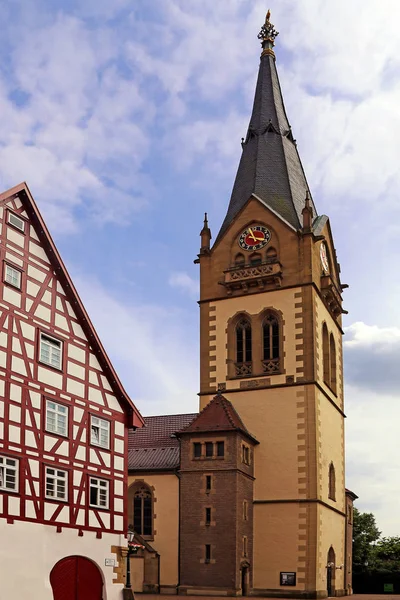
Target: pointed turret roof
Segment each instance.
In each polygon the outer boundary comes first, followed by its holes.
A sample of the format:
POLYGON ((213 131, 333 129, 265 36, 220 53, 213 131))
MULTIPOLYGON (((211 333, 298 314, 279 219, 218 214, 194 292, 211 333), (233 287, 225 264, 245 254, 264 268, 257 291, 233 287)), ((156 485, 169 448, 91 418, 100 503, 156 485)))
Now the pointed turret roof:
POLYGON ((177 435, 189 433, 233 431, 240 431, 254 442, 258 444, 257 440, 248 431, 242 420, 230 401, 228 400, 219 392, 212 400, 198 415, 189 425, 177 433, 177 435))
POLYGON ((261 57, 252 113, 246 138, 242 142, 242 153, 227 213, 216 241, 220 238, 253 194, 294 228, 300 229, 302 221, 302 212, 307 192, 309 193, 314 219, 317 215, 286 113, 276 67, 273 49, 275 38, 278 34, 270 21, 270 14, 268 10, 266 21, 258 35, 263 48, 261 57))

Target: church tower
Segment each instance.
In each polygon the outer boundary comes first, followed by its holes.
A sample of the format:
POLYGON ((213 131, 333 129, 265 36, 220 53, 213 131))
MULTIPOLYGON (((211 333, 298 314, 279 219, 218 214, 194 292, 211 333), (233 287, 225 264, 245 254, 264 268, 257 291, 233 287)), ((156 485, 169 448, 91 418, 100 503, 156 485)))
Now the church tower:
MULTIPOLYGON (((345 503, 343 383, 342 358, 342 284, 328 216, 318 215, 305 175, 285 109, 275 63, 274 42, 277 35, 268 15, 259 35, 262 50, 253 109, 247 134, 242 143, 242 154, 227 213, 213 246, 206 217, 201 234, 200 264, 201 364, 200 387, 200 410, 204 409, 219 391, 232 405, 249 433, 258 443, 251 454, 254 478, 252 506, 253 545, 246 562, 252 594, 312 598, 346 594, 345 574, 348 570, 345 553, 346 516, 345 503)), ((213 521, 223 517, 211 506, 213 521)), ((214 549, 218 555, 218 539, 214 549)))

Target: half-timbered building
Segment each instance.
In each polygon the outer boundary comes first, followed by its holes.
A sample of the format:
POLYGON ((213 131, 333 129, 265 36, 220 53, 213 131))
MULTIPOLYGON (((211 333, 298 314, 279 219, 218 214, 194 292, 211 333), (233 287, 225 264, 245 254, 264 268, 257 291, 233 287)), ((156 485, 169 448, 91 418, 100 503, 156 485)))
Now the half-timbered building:
POLYGON ((128 428, 142 426, 142 418, 123 388, 85 310, 26 184, 22 184, 0 195, 0 258, 1 262, 0 317, 0 598, 6 600, 18 596, 48 600, 70 598, 85 600, 104 598, 111 600, 121 597, 122 580, 118 566, 118 547, 126 545, 125 534, 127 526, 126 497, 128 428))

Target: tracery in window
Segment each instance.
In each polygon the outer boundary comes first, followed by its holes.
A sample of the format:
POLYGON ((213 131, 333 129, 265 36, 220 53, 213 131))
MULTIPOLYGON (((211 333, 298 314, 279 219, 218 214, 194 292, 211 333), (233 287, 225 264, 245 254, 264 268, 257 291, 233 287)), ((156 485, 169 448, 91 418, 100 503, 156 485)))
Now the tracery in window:
POLYGON ((252 373, 252 331, 250 321, 243 317, 238 323, 236 327, 236 376, 248 375, 252 373))
POLYGON ((278 317, 273 313, 268 313, 263 320, 263 358, 262 362, 263 368, 263 372, 270 374, 279 373, 281 369, 280 360, 280 327, 278 317))
POLYGON ((151 490, 146 486, 141 486, 134 492, 133 503, 133 521, 134 529, 139 535, 148 536, 152 536, 153 532, 153 502, 151 490))

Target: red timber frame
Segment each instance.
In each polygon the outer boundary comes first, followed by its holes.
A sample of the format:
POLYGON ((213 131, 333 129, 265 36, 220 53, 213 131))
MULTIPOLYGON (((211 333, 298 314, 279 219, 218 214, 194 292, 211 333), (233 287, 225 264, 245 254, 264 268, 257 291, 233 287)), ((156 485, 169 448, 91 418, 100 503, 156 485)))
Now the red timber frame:
POLYGON ((0 515, 11 523, 17 519, 56 525, 59 532, 65 527, 96 531, 99 537, 104 532, 125 532, 127 521, 126 501, 128 428, 142 426, 143 419, 123 388, 95 331, 26 185, 22 184, 0 195, 1 224, 0 255, 3 270, 0 300, 0 455, 19 460, 18 492, 0 490, 3 503, 0 515), (68 472, 68 496, 66 501, 46 498, 45 479, 45 466, 68 472), (46 399, 68 407, 68 428, 66 436, 46 431, 46 399), (41 332, 62 342, 62 361, 61 370, 40 362, 39 347, 41 332), (90 476, 109 481, 108 509, 89 506, 89 482, 90 476), (108 449, 91 444, 90 425, 91 415, 110 422, 108 449), (14 266, 22 273, 20 290, 4 281, 4 263, 14 266), (9 210, 25 222, 24 233, 8 223, 9 210))

